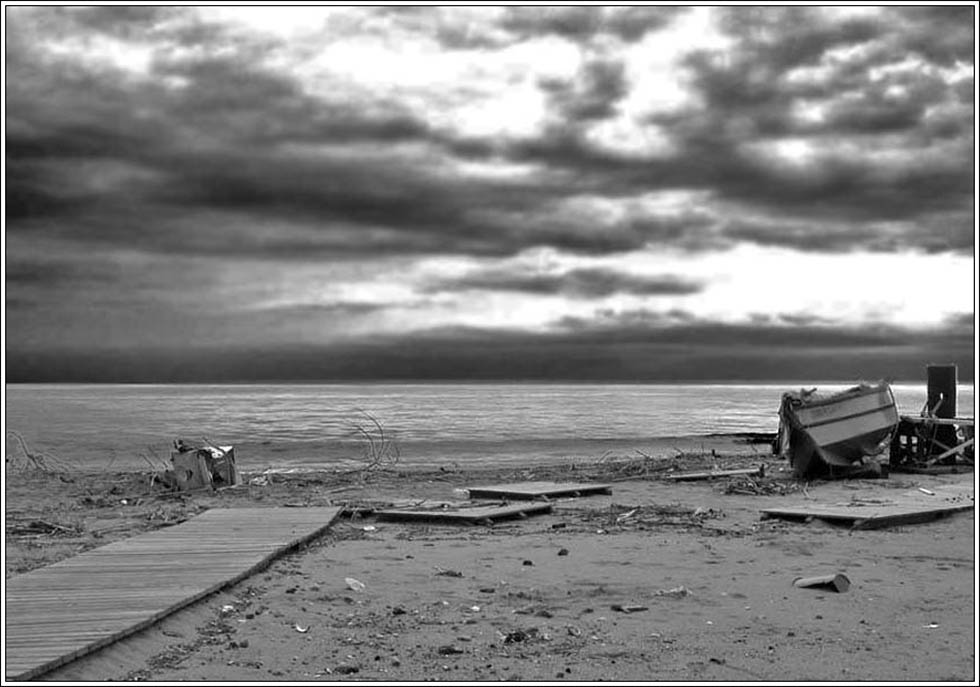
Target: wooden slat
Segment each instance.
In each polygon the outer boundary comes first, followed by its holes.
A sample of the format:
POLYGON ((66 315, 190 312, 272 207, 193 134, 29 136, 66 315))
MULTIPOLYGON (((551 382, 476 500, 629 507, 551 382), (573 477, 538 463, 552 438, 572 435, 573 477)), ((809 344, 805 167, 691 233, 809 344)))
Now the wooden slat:
POLYGON ((340 514, 341 508, 213 509, 181 524, 116 542, 31 572, 8 579, 5 586, 5 679, 26 681, 146 627, 177 610, 262 569, 277 556, 325 531, 340 514))
POLYGON ((721 477, 755 475, 760 476, 764 476, 764 468, 761 466, 755 468, 733 469, 671 474, 665 475, 665 479, 677 481, 689 481, 706 480, 721 477))
POLYGON ((501 506, 488 506, 453 509, 393 509, 377 510, 376 515, 379 519, 386 520, 417 521, 456 524, 491 524, 495 521, 550 512, 553 505, 546 504, 532 504, 501 506))
POLYGON ((612 492, 609 484, 577 483, 560 483, 544 482, 525 482, 502 484, 467 488, 470 498, 480 498, 543 499, 565 496, 583 496, 601 493, 608 494, 612 492))

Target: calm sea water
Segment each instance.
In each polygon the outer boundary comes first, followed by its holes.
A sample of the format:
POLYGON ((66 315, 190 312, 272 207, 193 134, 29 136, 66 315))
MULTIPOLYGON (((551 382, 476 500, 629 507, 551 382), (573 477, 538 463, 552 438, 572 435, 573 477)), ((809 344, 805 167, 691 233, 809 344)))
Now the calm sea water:
MULTIPOLYGON (((352 423, 369 424, 363 411, 376 418, 399 447, 401 465, 546 462, 561 458, 595 459, 607 451, 633 451, 662 438, 740 432, 776 432, 777 412, 782 392, 800 388, 800 384, 775 385, 388 384, 284 385, 10 385, 6 387, 5 427, 22 435, 34 451, 45 450, 83 469, 147 469, 146 456, 166 460, 174 438, 198 439, 205 437, 218 444, 235 444, 240 467, 246 470, 333 466, 361 457, 363 445, 352 433, 352 423)), ((926 399, 925 385, 892 385, 901 413, 918 414, 926 399)), ((960 417, 974 415, 974 387, 960 384, 958 404, 960 417)), ((839 390, 849 385, 820 385, 820 391, 839 390)), ((8 434, 6 454, 17 451, 8 434)))

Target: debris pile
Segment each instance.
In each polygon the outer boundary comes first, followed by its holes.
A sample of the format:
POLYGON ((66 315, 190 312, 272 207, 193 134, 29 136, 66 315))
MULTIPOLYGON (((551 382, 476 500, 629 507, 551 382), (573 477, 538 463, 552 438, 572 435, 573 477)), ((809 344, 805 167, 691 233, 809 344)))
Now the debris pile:
POLYGON ((680 505, 650 505, 630 507, 629 508, 614 503, 607 509, 583 512, 582 517, 587 521, 599 520, 606 528, 629 527, 639 529, 668 526, 691 527, 701 527, 705 520, 724 517, 724 513, 718 508, 692 508, 680 505))
POLYGON ((241 483, 240 476, 237 470, 233 446, 216 446, 205 440, 198 444, 193 444, 178 438, 174 443, 174 449, 171 453, 172 469, 165 470, 159 477, 159 481, 166 487, 180 491, 184 491, 207 488, 213 490, 241 483))
POLYGON ((750 495, 784 495, 798 492, 802 490, 802 483, 798 481, 776 480, 771 478, 744 476, 730 481, 724 486, 723 493, 729 495, 733 494, 750 495))

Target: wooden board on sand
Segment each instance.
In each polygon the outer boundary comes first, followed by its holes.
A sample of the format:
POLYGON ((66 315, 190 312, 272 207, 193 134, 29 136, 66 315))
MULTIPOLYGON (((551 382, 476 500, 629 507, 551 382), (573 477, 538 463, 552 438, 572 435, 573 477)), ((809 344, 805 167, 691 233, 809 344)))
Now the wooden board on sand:
POLYGON ((49 566, 7 579, 5 586, 5 679, 29 680, 149 626, 164 617, 220 589, 254 574, 280 555, 328 529, 340 512, 340 508, 241 508, 209 510, 181 524, 112 543, 49 566))
POLYGON ((575 483, 561 483, 542 481, 540 482, 524 482, 503 484, 466 488, 471 499, 482 498, 501 498, 534 500, 539 499, 547 500, 553 498, 565 496, 575 497, 596 494, 611 494, 611 487, 607 484, 575 483))
POLYGON ((830 504, 810 503, 797 507, 762 509, 763 519, 774 518, 808 521, 814 518, 838 524, 849 525, 854 529, 872 529, 925 522, 974 508, 974 496, 972 484, 944 486, 926 490, 917 489, 899 493, 887 499, 830 504))
POLYGON ((723 477, 740 476, 748 476, 753 475, 762 477, 765 476, 765 469, 763 465, 755 468, 749 468, 722 470, 716 470, 696 472, 669 474, 665 475, 665 479, 676 481, 691 481, 706 480, 723 477))
POLYGON ((492 524, 496 521, 517 518, 524 518, 531 515, 547 513, 552 510, 552 504, 539 504, 510 505, 502 506, 497 505, 460 508, 410 509, 387 509, 375 511, 375 515, 382 520, 393 520, 456 524, 492 524))

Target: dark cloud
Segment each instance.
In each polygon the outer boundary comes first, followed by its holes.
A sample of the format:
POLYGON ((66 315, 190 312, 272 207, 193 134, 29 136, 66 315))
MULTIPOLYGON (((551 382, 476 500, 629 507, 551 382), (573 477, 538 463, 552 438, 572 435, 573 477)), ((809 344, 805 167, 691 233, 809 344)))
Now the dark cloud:
POLYGON ((531 273, 525 270, 507 269, 485 269, 453 279, 439 281, 430 288, 434 291, 455 291, 471 289, 495 291, 515 291, 540 295, 561 295, 579 298, 601 298, 620 293, 636 295, 689 295, 702 291, 703 285, 671 275, 651 276, 638 276, 603 268, 581 268, 558 274, 531 273))
POLYGON ((805 326, 738 326, 701 324, 654 327, 648 324, 536 335, 526 333, 460 329, 436 331, 403 337, 380 337, 327 347, 284 345, 268 348, 227 345, 209 350, 189 344, 178 351, 148 347, 137 353, 127 349, 38 349, 7 352, 8 381, 127 381, 158 382, 334 380, 532 380, 601 381, 828 380, 887 379, 922 382, 925 360, 942 360, 957 363, 961 381, 974 379, 973 335, 941 331, 919 332, 886 327, 857 329, 805 326))
MULTIPOLYGON (((616 199, 663 190, 698 190, 737 209, 787 218, 794 229, 767 231, 771 223, 735 221, 727 237, 819 250, 966 249, 973 245, 960 228, 973 207, 972 144, 950 154, 915 149, 916 142, 972 137, 971 78, 951 85, 923 70, 899 71, 872 82, 868 71, 916 52, 936 61, 921 47, 927 27, 916 15, 884 8, 882 18, 836 21, 826 8, 740 8, 722 13, 735 46, 724 54, 694 53, 684 62, 698 105, 653 119, 676 148, 676 154, 644 157, 600 149, 585 134, 590 123, 613 116, 628 87, 622 62, 593 54, 572 81, 545 81, 552 123, 542 134, 522 139, 462 137, 437 129, 392 97, 348 90, 333 97, 308 93, 293 74, 264 65, 273 46, 218 26, 189 20, 180 8, 96 8, 28 14, 61 33, 93 31, 123 39, 145 37, 160 41, 146 81, 123 78, 109 66, 85 66, 44 53, 28 39, 35 27, 21 21, 22 35, 8 50, 7 199, 11 229, 39 231, 39 218, 72 217, 71 235, 173 251, 189 249, 285 255, 304 246, 268 235, 253 244, 247 231, 235 242, 219 229, 211 246, 204 235, 185 235, 197 212, 217 213, 231 223, 248 213, 265 221, 316 224, 307 250, 345 253, 450 252, 505 255, 542 244, 586 254, 633 250, 652 242, 673 243, 692 249, 719 245, 719 237, 697 211, 673 217, 634 215, 615 220, 583 220, 568 204, 579 196, 616 199), (453 175, 454 159, 534 163, 541 172, 511 182, 453 175), (816 146, 817 157, 791 172, 770 153, 750 148, 787 136, 805 137, 816 146), (894 150, 906 153, 907 163, 839 153, 825 145, 853 135, 855 150, 867 150, 864 138, 887 135, 901 137, 894 150), (82 160, 99 169, 114 164, 137 172, 94 187, 73 165, 82 160), (810 101, 826 104, 823 123, 800 123, 793 108, 810 101), (834 48, 862 46, 855 63, 826 60, 834 48), (792 78, 794 68, 823 66, 830 70, 823 80, 792 78), (929 232, 883 230, 898 223, 928 227, 929 232), (963 217, 952 224, 936 221, 961 207, 963 217), (134 232, 133 216, 146 218, 134 232)), ((516 36, 558 35, 582 42, 610 32, 631 41, 670 22, 678 8, 546 8, 510 8, 494 30, 516 36)), ((460 25, 422 7, 420 12, 370 11, 364 24, 394 18, 421 31, 433 16, 437 26, 460 25)), ((961 55, 961 38, 947 38, 944 56, 961 55)), ((966 15, 937 14, 940 27, 966 15)))
POLYGON ((628 92, 624 65, 619 61, 604 59, 594 59, 584 63, 576 80, 572 81, 548 80, 542 81, 540 85, 548 95, 557 114, 565 124, 605 119, 615 114, 617 104, 628 92))
MULTIPOLYGON (((716 8, 732 47, 686 54, 678 71, 693 96, 685 105, 640 121, 666 143, 657 153, 604 146, 595 135, 597 123, 629 124, 623 105, 633 86, 622 47, 670 25, 685 7, 488 7, 487 19, 450 8, 369 8, 332 17, 324 26, 354 36, 425 38, 425 45, 482 50, 487 71, 517 43, 541 37, 569 41, 582 51, 581 69, 568 80, 544 79, 545 127, 525 135, 466 134, 427 111, 443 95, 359 86, 354 63, 312 86, 288 65, 292 49, 316 53, 321 45, 286 46, 201 19, 187 7, 7 7, 5 207, 8 331, 18 331, 7 360, 16 379, 187 379, 241 375, 311 377, 502 377, 651 379, 752 375, 775 378, 803 369, 842 374, 929 358, 957 358, 968 348, 965 338, 845 330, 792 314, 760 315, 751 329, 701 323, 689 312, 598 312, 591 318, 562 320, 560 335, 438 333, 331 349, 290 350, 243 349, 226 358, 204 349, 152 348, 160 330, 206 339, 217 323, 247 338, 249 327, 175 302, 221 284, 205 270, 192 271, 201 283, 170 288, 183 260, 214 258, 216 269, 243 268, 239 260, 375 259, 380 256, 460 254, 505 257, 536 247, 596 255, 659 247, 697 251, 750 242, 808 251, 953 251, 971 255, 975 249, 974 7, 880 7, 872 17, 843 18, 834 7, 716 8), (110 59, 81 59, 72 49, 101 42, 132 44, 150 52, 144 73, 123 70, 110 59), (147 367, 138 373, 139 351, 114 356, 96 350, 99 337, 86 322, 109 320, 103 339, 138 332, 147 367), (649 209, 661 191, 683 191, 696 201, 671 211, 649 209), (53 353, 52 340, 95 342, 76 356, 53 353), (123 273, 92 255, 137 255, 123 273), (527 171, 511 175, 472 171, 511 163, 527 171), (787 141, 807 153, 796 160, 779 152, 787 141), (46 339, 31 328, 43 319, 46 339), (499 363, 523 355, 514 369, 499 363)), ((556 276, 483 272, 440 287, 495 289, 588 298, 615 294, 696 295, 702 285, 660 276, 634 277, 602 270, 576 270, 556 276)), ((256 323, 364 320, 383 315, 384 305, 359 301, 266 313, 256 323)), ((463 83, 445 98, 472 96, 463 83)))
POLYGON ((549 35, 554 35, 576 42, 585 43, 599 36, 609 35, 630 42, 639 40, 649 32, 663 28, 685 9, 681 7, 597 7, 554 6, 550 7, 512 7, 500 25, 519 39, 549 35))
POLYGON ((877 252, 893 252, 912 246, 924 252, 933 253, 952 251, 972 252, 975 240, 971 217, 964 215, 941 215, 935 219, 944 223, 943 228, 933 231, 928 223, 899 222, 886 224, 828 221, 821 224, 814 223, 796 224, 790 221, 780 221, 775 218, 763 221, 736 220, 723 225, 722 235, 736 242, 746 241, 764 245, 781 246, 809 252, 844 252, 862 250, 877 252))

